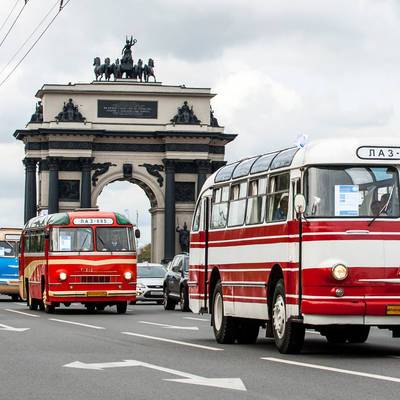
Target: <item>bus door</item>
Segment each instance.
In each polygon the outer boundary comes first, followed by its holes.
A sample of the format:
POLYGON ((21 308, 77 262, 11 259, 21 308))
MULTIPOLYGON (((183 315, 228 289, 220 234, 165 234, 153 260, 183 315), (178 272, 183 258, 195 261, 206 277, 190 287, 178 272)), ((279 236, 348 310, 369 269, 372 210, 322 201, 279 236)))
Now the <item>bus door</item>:
POLYGON ((200 244, 200 247, 197 252, 198 256, 193 262, 200 267, 197 273, 197 276, 199 288, 199 293, 202 298, 200 309, 200 313, 204 313, 208 312, 208 294, 209 272, 208 264, 209 256, 209 248, 208 243, 209 239, 210 203, 211 205, 210 196, 205 195, 201 200, 199 206, 200 210, 199 215, 199 231, 198 240, 200 244))

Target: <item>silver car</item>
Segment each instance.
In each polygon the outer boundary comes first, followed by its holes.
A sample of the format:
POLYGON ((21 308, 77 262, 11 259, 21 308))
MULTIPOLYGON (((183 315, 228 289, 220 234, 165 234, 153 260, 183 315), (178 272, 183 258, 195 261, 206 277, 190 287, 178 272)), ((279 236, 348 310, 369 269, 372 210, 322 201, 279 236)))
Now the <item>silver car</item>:
POLYGON ((159 304, 163 304, 163 283, 166 272, 166 270, 161 264, 149 263, 146 262, 142 263, 137 263, 137 290, 138 292, 137 301, 155 301, 159 304))

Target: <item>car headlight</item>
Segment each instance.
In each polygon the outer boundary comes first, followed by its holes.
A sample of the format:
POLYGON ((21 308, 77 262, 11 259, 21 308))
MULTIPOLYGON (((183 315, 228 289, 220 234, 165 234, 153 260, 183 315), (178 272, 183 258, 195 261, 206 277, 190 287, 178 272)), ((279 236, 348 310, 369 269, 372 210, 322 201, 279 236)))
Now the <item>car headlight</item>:
POLYGON ((65 281, 67 278, 67 274, 64 272, 60 272, 59 277, 59 278, 61 281, 65 281))
POLYGON ((130 280, 132 277, 132 272, 128 271, 124 273, 124 277, 126 280, 130 280))
POLYGON ((341 264, 338 264, 333 267, 331 272, 333 278, 340 281, 345 279, 348 277, 349 269, 345 265, 341 264))
POLYGON ((144 289, 146 286, 142 283, 137 283, 137 288, 142 289, 144 289))

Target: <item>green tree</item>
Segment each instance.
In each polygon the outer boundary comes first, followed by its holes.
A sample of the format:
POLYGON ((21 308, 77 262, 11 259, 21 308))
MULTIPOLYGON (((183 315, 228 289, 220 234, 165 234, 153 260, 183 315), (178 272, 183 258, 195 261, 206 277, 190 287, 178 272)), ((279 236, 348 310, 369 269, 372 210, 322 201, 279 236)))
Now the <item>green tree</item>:
POLYGON ((138 254, 138 262, 151 262, 151 243, 149 243, 140 248, 138 254))

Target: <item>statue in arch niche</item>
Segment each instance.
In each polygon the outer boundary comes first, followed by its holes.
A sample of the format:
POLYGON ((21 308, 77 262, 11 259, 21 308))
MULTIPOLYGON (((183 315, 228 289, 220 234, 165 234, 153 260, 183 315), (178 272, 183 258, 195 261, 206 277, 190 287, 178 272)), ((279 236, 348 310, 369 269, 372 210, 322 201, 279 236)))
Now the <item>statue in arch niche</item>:
POLYGON ((186 222, 184 222, 183 228, 179 228, 179 223, 177 227, 176 228, 176 232, 180 233, 179 234, 179 241, 182 253, 183 252, 188 252, 189 250, 190 231, 188 229, 186 222))

